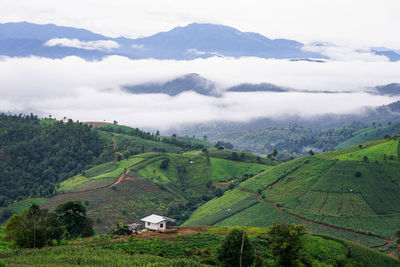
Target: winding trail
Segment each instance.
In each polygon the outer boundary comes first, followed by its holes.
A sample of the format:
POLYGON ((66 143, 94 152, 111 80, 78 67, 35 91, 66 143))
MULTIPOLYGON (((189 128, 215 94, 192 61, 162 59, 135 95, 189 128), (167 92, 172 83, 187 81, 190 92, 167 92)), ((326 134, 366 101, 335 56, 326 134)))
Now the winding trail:
POLYGON ((348 232, 350 232, 367 236, 372 236, 386 241, 386 243, 381 245, 373 246, 369 247, 371 248, 375 248, 386 247, 392 244, 394 242, 391 240, 378 235, 372 234, 367 234, 363 232, 336 226, 330 225, 324 223, 313 221, 310 220, 300 216, 283 210, 279 207, 278 206, 274 206, 275 209, 285 214, 299 219, 311 224, 317 225, 336 230, 340 230, 348 232))
MULTIPOLYGON (((336 230, 340 230, 353 233, 360 234, 366 236, 379 238, 380 239, 386 241, 386 243, 381 245, 373 246, 369 247, 373 249, 390 246, 393 242, 393 240, 388 239, 384 237, 374 234, 371 233, 369 234, 363 232, 336 226, 330 225, 324 223, 313 221, 295 214, 283 210, 279 207, 274 205, 274 209, 287 215, 301 220, 311 224, 318 225, 323 227, 332 229, 336 230)), ((256 195, 260 202, 264 203, 266 205, 271 205, 261 197, 260 196, 257 192, 251 192, 246 190, 242 188, 237 188, 240 190, 249 193, 257 194, 256 195)), ((390 255, 395 257, 392 252, 390 255)))

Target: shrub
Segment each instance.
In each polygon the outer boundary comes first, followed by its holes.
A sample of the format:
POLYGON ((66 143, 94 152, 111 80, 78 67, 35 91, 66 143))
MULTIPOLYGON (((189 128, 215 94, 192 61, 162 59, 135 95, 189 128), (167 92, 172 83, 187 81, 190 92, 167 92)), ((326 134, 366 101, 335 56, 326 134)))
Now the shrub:
POLYGON ((361 173, 362 172, 356 171, 354 175, 354 176, 358 178, 361 177, 361 173))

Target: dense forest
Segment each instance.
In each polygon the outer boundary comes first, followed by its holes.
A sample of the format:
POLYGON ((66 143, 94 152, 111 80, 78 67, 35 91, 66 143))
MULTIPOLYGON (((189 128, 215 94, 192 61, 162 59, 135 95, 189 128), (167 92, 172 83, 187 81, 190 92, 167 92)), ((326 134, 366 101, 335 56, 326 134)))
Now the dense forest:
POLYGON ((66 123, 54 120, 40 120, 37 116, 13 115, 0 114, 0 206, 6 206, 12 201, 29 197, 48 196, 53 194, 58 183, 80 172, 89 164, 100 161, 105 148, 105 141, 89 126, 70 120, 66 123))

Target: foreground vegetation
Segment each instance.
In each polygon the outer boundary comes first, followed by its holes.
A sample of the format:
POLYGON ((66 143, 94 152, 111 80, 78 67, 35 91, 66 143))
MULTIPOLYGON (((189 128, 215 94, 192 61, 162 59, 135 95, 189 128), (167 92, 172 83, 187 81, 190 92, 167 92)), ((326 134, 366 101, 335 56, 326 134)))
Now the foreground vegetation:
MULTIPOLYGON (((36 250, 10 250, 0 251, 0 261, 8 266, 34 265, 47 266, 167 266, 193 266, 218 265, 222 262, 218 259, 219 249, 223 243, 224 239, 233 228, 227 227, 214 227, 210 228, 200 227, 181 227, 176 234, 145 233, 126 237, 110 236, 99 236, 89 239, 79 239, 63 245, 36 250)), ((324 236, 305 235, 299 255, 298 266, 399 266, 400 262, 391 257, 359 245, 335 238, 324 236)), ((278 260, 271 248, 268 228, 245 227, 247 234, 255 253, 255 263, 263 262, 264 266, 277 266, 278 260)))

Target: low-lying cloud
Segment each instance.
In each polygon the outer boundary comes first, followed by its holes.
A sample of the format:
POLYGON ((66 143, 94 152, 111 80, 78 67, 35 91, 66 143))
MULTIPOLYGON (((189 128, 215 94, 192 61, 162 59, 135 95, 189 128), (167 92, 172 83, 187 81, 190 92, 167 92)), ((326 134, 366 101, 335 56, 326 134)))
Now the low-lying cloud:
POLYGON ((85 41, 81 41, 77 39, 59 38, 55 38, 48 41, 43 45, 48 46, 54 46, 69 47, 83 49, 88 50, 92 50, 109 51, 120 46, 117 42, 110 40, 85 41))
POLYGON ((61 59, 32 58, 0 58, 0 111, 23 112, 27 113, 32 112, 45 116, 50 114, 57 118, 66 117, 82 121, 117 121, 131 126, 164 129, 186 123, 205 122, 215 120, 244 121, 260 117, 272 117, 284 115, 295 115, 310 116, 327 113, 343 114, 357 112, 363 107, 387 104, 396 100, 389 97, 372 95, 364 92, 366 87, 400 81, 400 62, 363 62, 357 61, 345 62, 329 61, 325 63, 305 62, 294 62, 286 60, 271 60, 255 58, 243 58, 239 59, 219 58, 199 59, 188 61, 160 60, 131 60, 125 57, 114 56, 98 61, 86 61, 77 57, 69 57, 61 59), (266 92, 248 93, 227 93, 219 98, 204 96, 189 92, 173 97, 162 94, 134 95, 120 90, 121 85, 145 83, 151 81, 165 81, 187 73, 197 73, 206 78, 216 82, 220 89, 246 82, 256 83, 267 82, 282 86, 305 90, 353 91, 350 93, 331 94, 323 93, 270 93, 266 92))
POLYGON ((374 54, 369 48, 363 48, 348 46, 337 46, 329 43, 323 44, 324 43, 316 45, 306 45, 302 47, 302 50, 319 54, 326 56, 332 60, 339 61, 365 61, 370 62, 381 61, 385 62, 390 60, 386 56, 374 54))

